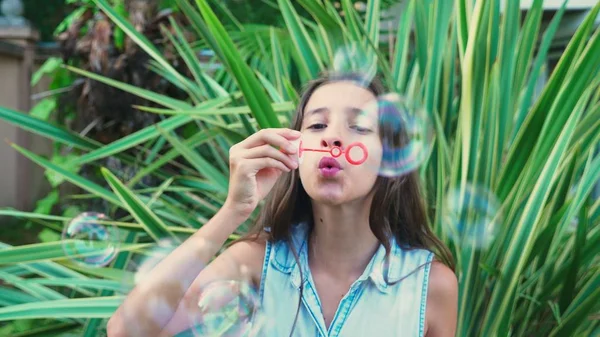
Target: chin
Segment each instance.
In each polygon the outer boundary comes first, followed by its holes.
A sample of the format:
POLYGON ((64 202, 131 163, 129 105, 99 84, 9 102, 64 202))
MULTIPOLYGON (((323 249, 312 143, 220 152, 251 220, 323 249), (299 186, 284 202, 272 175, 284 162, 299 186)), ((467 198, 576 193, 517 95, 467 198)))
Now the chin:
POLYGON ((335 204, 343 202, 347 193, 341 185, 329 182, 324 183, 322 182, 316 182, 309 191, 307 190, 308 195, 313 199, 320 202, 327 203, 335 203, 335 204))
POLYGON ((306 192, 312 200, 320 204, 330 206, 337 206, 354 202, 358 200, 367 196, 368 192, 363 193, 360 191, 344 189, 340 188, 340 186, 319 186, 321 187, 314 188, 306 192))
POLYGON ((361 175, 346 175, 335 178, 325 178, 313 175, 310 176, 300 173, 300 180, 306 192, 311 199, 321 204, 326 205, 335 206, 354 201, 368 195, 370 190, 369 185, 373 186, 367 178, 367 180, 356 178, 361 175))
POLYGON ((324 193, 320 192, 312 196, 309 194, 313 200, 319 203, 324 205, 335 206, 343 204, 348 201, 344 196, 337 193, 324 193))

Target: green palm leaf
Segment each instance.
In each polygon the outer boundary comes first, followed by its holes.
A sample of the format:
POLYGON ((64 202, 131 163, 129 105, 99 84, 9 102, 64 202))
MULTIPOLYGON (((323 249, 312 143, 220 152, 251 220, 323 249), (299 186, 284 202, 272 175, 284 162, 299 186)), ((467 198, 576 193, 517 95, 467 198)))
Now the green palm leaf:
POLYGON ((258 81, 246 63, 242 60, 231 39, 205 0, 197 0, 196 2, 206 22, 207 27, 215 38, 211 46, 216 49, 222 51, 222 60, 227 66, 233 75, 240 89, 244 94, 245 99, 253 114, 262 128, 273 127, 280 127, 279 121, 274 117, 274 113, 270 107, 268 98, 258 81))
POLYGON ((171 232, 170 232, 164 222, 151 211, 137 196, 114 176, 111 172, 104 168, 103 167, 102 172, 106 180, 120 200, 122 204, 141 225, 150 236, 157 242, 165 238, 174 240, 176 242, 181 241, 171 232))
POLYGON ((29 115, 3 107, 0 107, 0 119, 46 138, 71 146, 81 149, 88 150, 92 150, 101 147, 99 143, 81 136, 73 132, 58 126, 53 125, 45 121, 40 120, 29 115))
POLYGON ((87 298, 83 299, 72 299, 48 301, 44 301, 33 303, 29 303, 0 308, 0 321, 33 318, 109 318, 122 301, 122 297, 115 296, 113 297, 87 298))

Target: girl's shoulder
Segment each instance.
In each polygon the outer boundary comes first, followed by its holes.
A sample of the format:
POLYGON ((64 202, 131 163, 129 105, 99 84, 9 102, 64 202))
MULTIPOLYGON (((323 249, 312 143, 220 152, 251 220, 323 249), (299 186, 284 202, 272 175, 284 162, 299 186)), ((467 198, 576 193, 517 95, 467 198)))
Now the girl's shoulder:
POLYGON ((234 268, 239 268, 241 274, 247 273, 255 287, 259 286, 261 277, 267 242, 266 236, 260 235, 250 239, 239 241, 231 245, 227 250, 228 253, 233 259, 232 263, 234 268))
MULTIPOLYGON (((289 250, 287 242, 279 241, 271 241, 270 227, 265 227, 262 232, 237 242, 229 247, 228 249, 234 258, 234 263, 248 271, 254 285, 257 289, 260 287, 267 250, 267 248, 273 251, 273 259, 281 263, 282 258, 288 263, 287 258, 291 258, 292 254, 289 250)), ((300 223, 289 228, 292 235, 292 239, 294 246, 303 244, 304 235, 306 232, 306 224, 300 223)))
POLYGON ((432 264, 428 283, 426 313, 426 335, 437 336, 454 336, 456 329, 458 302, 458 281, 454 271, 447 266, 441 261, 434 259, 432 264))

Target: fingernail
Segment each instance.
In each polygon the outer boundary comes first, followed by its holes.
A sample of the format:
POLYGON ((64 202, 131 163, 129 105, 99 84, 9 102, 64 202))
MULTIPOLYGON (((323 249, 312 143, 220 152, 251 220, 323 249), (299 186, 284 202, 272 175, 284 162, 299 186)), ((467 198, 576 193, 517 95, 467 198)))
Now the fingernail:
POLYGON ((298 150, 292 145, 288 145, 286 148, 286 150, 290 153, 294 153, 298 150))

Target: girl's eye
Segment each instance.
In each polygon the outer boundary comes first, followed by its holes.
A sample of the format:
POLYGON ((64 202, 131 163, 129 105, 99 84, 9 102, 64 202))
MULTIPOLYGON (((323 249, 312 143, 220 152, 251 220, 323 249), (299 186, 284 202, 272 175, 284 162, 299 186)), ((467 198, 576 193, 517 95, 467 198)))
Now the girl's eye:
POLYGON ((308 129, 322 129, 327 126, 326 125, 322 123, 315 123, 317 124, 313 124, 308 127, 308 129))
POLYGON ((368 128, 363 127, 356 125, 352 126, 350 127, 354 129, 358 132, 361 133, 368 133, 372 131, 368 128))

